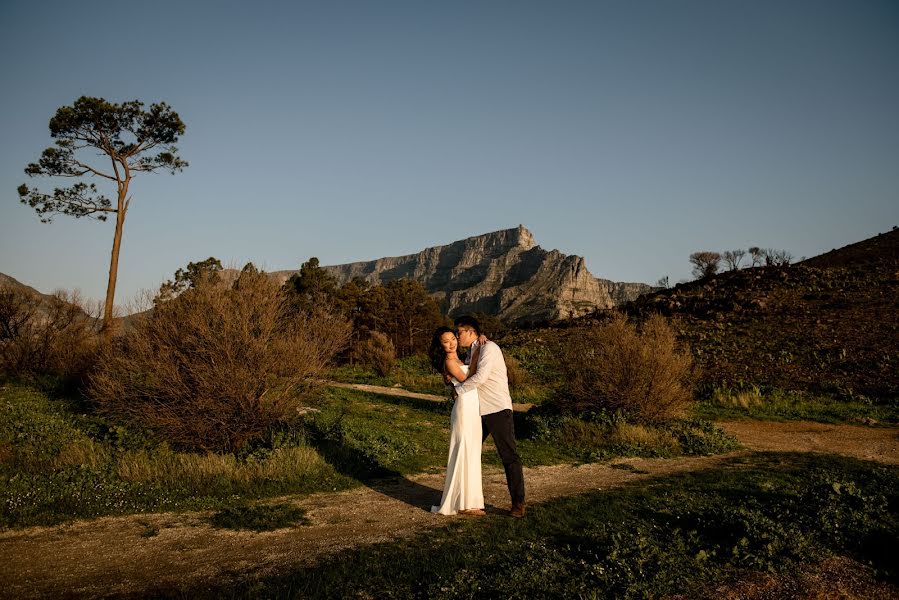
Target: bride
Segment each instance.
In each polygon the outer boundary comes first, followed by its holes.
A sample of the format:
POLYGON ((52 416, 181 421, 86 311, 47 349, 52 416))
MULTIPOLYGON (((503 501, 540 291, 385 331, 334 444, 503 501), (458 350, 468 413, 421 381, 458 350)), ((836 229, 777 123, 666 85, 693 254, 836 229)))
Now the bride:
MULTIPOLYGON (((431 512, 447 515, 462 514, 481 516, 485 514, 481 472, 482 429, 477 388, 456 398, 452 411, 449 453, 443 495, 439 506, 432 506, 431 512)), ((461 382, 474 373, 477 363, 478 347, 474 349, 470 367, 462 363, 457 354, 458 341, 454 332, 449 327, 440 327, 435 331, 429 352, 432 366, 442 374, 450 376, 454 383, 461 382)))

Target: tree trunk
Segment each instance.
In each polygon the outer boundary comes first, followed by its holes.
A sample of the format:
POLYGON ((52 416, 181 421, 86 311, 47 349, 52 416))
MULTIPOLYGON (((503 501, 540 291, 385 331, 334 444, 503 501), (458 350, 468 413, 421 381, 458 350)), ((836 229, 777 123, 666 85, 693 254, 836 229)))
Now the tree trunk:
POLYGON ((118 261, 125 217, 128 203, 125 198, 126 198, 129 182, 127 180, 119 187, 118 209, 116 212, 116 225, 112 250, 106 299, 104 307, 103 325, 102 330, 106 338, 111 338, 114 332, 113 323, 113 316, 115 289, 117 276, 118 261))

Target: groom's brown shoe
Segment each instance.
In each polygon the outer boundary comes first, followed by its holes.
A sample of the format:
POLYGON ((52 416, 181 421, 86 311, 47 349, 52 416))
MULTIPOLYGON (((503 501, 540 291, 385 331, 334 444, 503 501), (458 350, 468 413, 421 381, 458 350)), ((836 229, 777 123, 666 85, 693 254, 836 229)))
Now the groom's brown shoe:
POLYGON ((525 516, 526 510, 526 505, 523 503, 519 504, 513 504, 510 513, 511 516, 517 518, 521 518, 525 516))

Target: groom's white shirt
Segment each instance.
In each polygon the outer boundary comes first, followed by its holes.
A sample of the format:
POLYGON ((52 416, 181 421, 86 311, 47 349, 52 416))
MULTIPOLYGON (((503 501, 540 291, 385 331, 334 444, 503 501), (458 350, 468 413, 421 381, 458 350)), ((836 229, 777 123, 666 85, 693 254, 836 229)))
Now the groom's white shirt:
MULTIPOLYGON (((508 385, 507 370, 501 349, 494 342, 488 341, 481 348, 476 373, 461 383, 454 386, 459 396, 470 390, 477 389, 480 405, 480 415, 485 415, 513 408, 508 385)), ((470 352, 474 352, 474 345, 470 352)))

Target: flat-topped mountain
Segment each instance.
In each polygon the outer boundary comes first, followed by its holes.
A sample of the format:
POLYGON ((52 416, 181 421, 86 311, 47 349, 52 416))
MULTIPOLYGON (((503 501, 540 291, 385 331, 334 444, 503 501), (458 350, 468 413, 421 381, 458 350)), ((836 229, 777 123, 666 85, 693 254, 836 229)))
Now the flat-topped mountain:
MULTIPOLYGON (((323 267, 335 276, 340 286, 358 276, 375 286, 394 279, 407 278, 420 282, 439 303, 445 313, 453 315, 469 312, 485 312, 513 322, 550 320, 580 316, 598 309, 612 308, 654 289, 643 283, 620 283, 596 278, 587 269, 583 257, 544 249, 537 245, 530 230, 519 227, 471 237, 445 245, 427 248, 415 254, 323 267)), ((275 272, 281 281, 286 281, 296 270, 275 272)))

